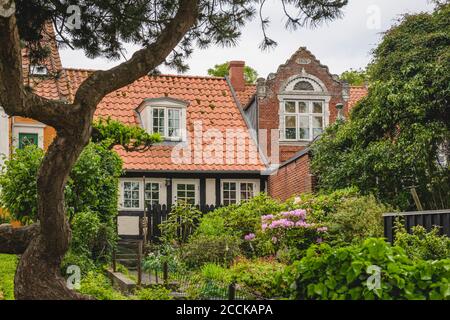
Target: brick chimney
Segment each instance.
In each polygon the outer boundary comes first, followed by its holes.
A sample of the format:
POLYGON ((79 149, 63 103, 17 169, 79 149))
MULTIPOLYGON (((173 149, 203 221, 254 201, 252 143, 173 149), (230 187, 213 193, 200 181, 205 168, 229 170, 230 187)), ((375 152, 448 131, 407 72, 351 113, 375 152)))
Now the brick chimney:
POLYGON ((239 92, 240 91, 244 91, 245 89, 245 85, 244 72, 245 62, 243 61, 230 61, 229 64, 229 75, 230 81, 235 91, 239 92))

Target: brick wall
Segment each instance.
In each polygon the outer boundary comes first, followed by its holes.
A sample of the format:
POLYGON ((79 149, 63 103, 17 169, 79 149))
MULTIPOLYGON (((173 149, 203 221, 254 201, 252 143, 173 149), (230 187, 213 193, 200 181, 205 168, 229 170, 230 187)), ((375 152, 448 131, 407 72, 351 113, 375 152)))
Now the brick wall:
POLYGON ((298 194, 313 192, 314 186, 314 178, 310 173, 310 158, 308 154, 304 154, 304 155, 280 168, 275 174, 269 176, 268 183, 268 193, 274 198, 282 201, 286 200, 294 195, 300 195, 298 194))
MULTIPOLYGON (((270 75, 267 79, 262 81, 258 80, 258 87, 264 86, 263 94, 258 93, 258 103, 259 129, 263 129, 267 130, 267 154, 270 158, 272 152, 270 142, 271 137, 270 132, 274 129, 279 129, 279 100, 278 96, 283 90, 289 80, 296 76, 303 76, 303 72, 318 78, 325 86, 325 90, 331 97, 329 104, 329 123, 333 123, 336 119, 337 115, 336 105, 341 103, 344 104, 344 113, 347 113, 348 107, 342 96, 343 88, 343 84, 336 79, 329 71, 327 67, 321 64, 312 53, 305 48, 300 48, 287 62, 279 67, 276 73, 270 75)), ((279 155, 280 155, 279 163, 286 161, 297 152, 305 148, 305 143, 299 143, 295 145, 280 145, 279 155)))

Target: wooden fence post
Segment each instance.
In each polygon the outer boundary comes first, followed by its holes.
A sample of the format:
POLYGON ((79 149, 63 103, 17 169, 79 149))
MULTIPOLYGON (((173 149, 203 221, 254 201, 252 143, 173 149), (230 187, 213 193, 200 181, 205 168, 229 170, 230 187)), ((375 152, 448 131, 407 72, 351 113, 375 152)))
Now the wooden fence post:
POLYGON ((236 294, 236 287, 235 283, 231 283, 228 288, 228 300, 235 300, 236 294))
POLYGON ((163 276, 164 284, 167 288, 168 284, 168 264, 166 260, 163 264, 163 276))
POLYGON ((116 272, 117 269, 116 264, 116 248, 113 248, 112 257, 112 262, 113 272, 116 272))
POLYGON ((137 285, 140 286, 142 282, 142 241, 139 241, 138 244, 138 255, 137 268, 138 276, 137 285))

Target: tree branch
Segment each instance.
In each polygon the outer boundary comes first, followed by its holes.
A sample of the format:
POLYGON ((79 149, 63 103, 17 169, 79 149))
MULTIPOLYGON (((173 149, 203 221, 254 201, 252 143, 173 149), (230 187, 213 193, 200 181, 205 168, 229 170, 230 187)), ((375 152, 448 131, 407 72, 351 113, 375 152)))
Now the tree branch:
POLYGON ((7 254, 23 254, 30 243, 32 239, 33 239, 39 234, 40 228, 39 224, 35 224, 28 226, 23 227, 15 228, 8 224, 0 225, 0 252, 7 254))
POLYGON ((109 93, 133 82, 141 77, 146 75, 152 70, 162 63, 169 54, 177 45, 196 22, 199 12, 199 0, 181 0, 179 8, 174 18, 161 33, 155 42, 133 54, 132 58, 116 67, 106 71, 98 71, 94 73, 82 83, 77 92, 74 103, 76 105, 88 106, 91 108, 95 108, 102 98, 109 93))
POLYGON ((53 127, 57 130, 69 130, 75 126, 71 114, 74 110, 71 106, 61 101, 49 100, 39 96, 31 92, 25 88, 22 67, 22 63, 21 42, 19 36, 15 15, 5 18, 0 16, 0 43, 5 44, 0 46, 0 104, 9 116, 20 116, 32 118, 53 127))

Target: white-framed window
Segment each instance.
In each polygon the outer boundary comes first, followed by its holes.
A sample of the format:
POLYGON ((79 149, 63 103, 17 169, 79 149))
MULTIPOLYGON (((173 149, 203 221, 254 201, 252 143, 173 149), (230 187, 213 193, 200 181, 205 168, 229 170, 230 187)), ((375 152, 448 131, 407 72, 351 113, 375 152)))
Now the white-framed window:
POLYGON ((295 100, 284 100, 282 103, 282 108, 283 124, 281 130, 283 139, 287 141, 311 141, 322 133, 324 129, 324 116, 325 102, 320 100, 295 100))
POLYGON ((197 203, 196 190, 196 184, 194 183, 177 183, 176 186, 176 201, 182 201, 189 204, 194 205, 197 203))
POLYGON ((256 184, 252 182, 227 181, 226 181, 222 181, 222 201, 224 205, 236 204, 242 201, 248 200, 254 197, 256 189, 256 184))
POLYGON ((155 106, 156 107, 151 107, 151 116, 150 120, 151 124, 151 133, 160 133, 165 140, 182 141, 182 133, 183 129, 182 126, 185 121, 183 121, 183 117, 184 113, 181 108, 175 108, 155 106))
POLYGON ((140 209, 141 207, 141 185, 139 181, 124 181, 122 185, 122 207, 125 209, 140 209))
POLYGON ((147 207, 155 205, 160 204, 160 185, 159 183, 151 182, 146 182, 145 185, 144 196, 146 208, 147 207))

